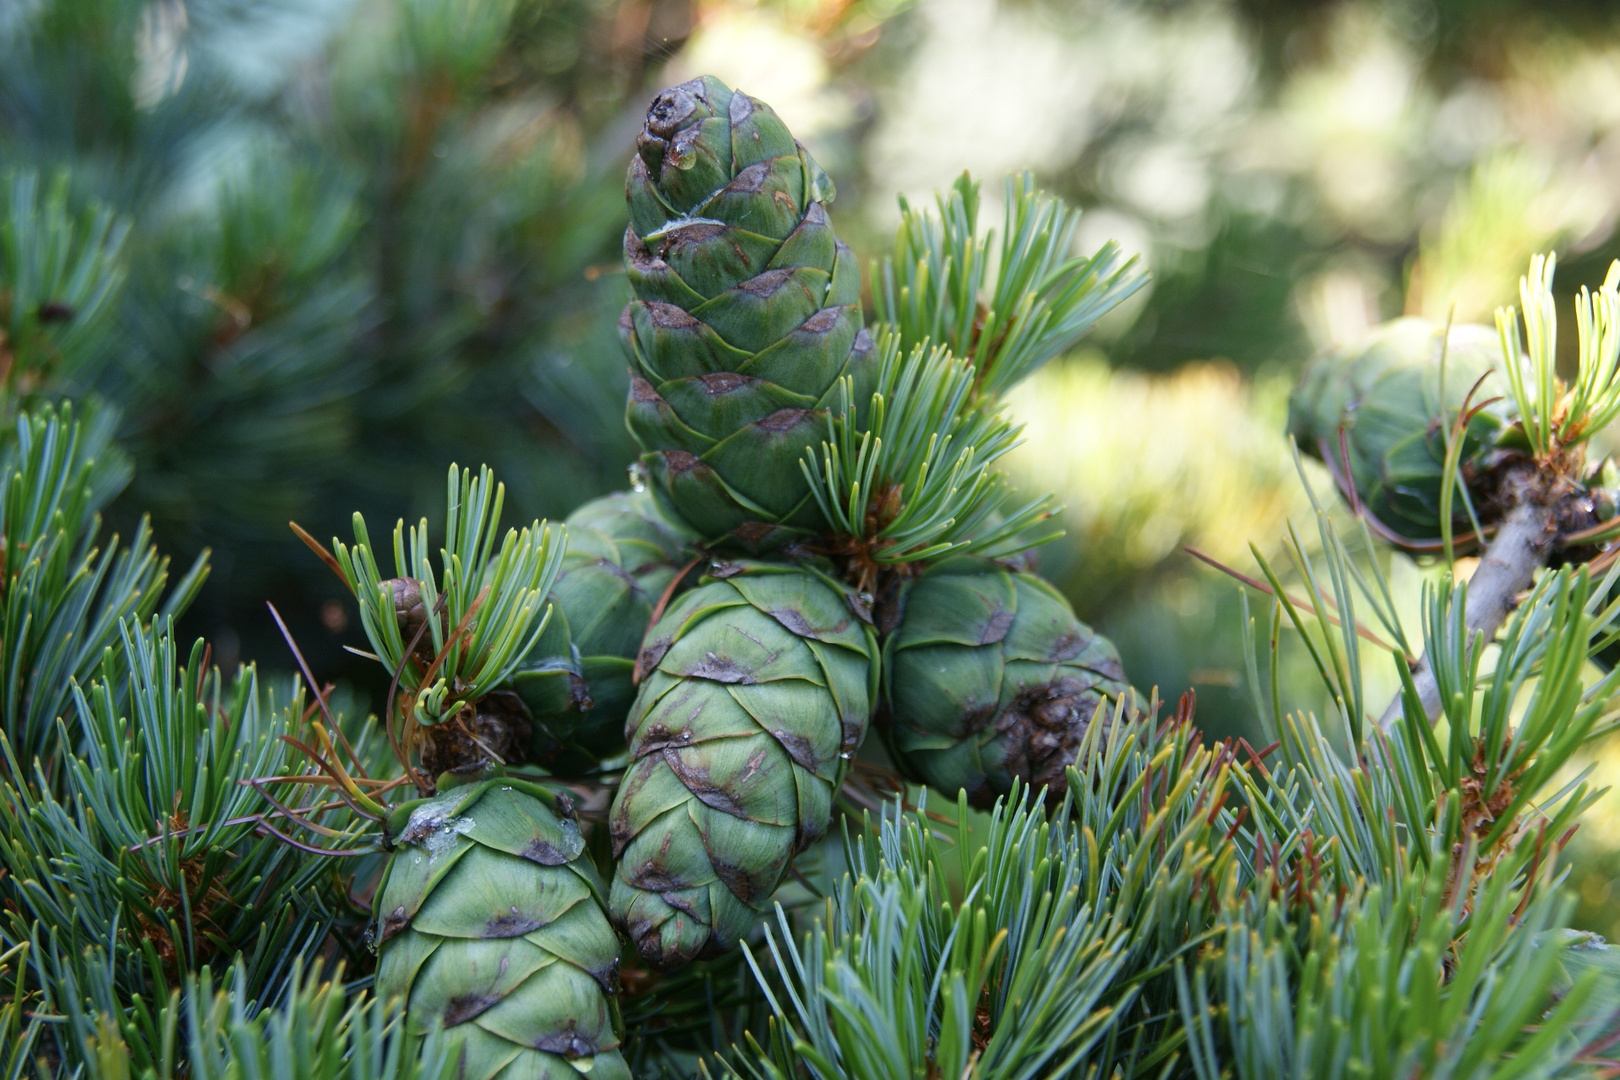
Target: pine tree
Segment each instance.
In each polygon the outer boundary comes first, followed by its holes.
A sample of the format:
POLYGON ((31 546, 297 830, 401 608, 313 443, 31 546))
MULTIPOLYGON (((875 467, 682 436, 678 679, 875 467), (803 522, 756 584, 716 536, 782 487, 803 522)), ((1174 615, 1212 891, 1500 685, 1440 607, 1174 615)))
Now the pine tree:
POLYGON ((127 534, 145 514, 161 547, 191 560, 207 545, 229 547, 185 624, 209 635, 227 658, 272 656, 281 647, 261 605, 275 598, 320 672, 368 676, 316 617, 339 593, 284 529, 288 519, 331 532, 358 506, 374 514, 431 508, 445 463, 463 453, 494 463, 527 509, 560 511, 619 482, 632 446, 614 416, 621 362, 600 314, 620 304, 618 279, 586 271, 610 262, 624 216, 610 180, 620 163, 593 143, 635 84, 647 56, 602 31, 613 13, 588 0, 549 4, 405 0, 318 9, 286 0, 48 0, 9 6, 0 29, 0 162, 36 171, 11 197, 50 199, 51 213, 81 216, 64 252, 29 252, 59 282, 23 277, 3 323, 13 349, 34 350, 73 334, 74 362, 53 365, 41 388, 115 410, 119 445, 141 466, 110 512, 127 534), (253 68, 235 62, 243 38, 285 39, 289 22, 314 31, 315 51, 253 68), (119 274, 101 279, 87 274, 93 253, 118 256, 119 274))
MULTIPOLYGON (((874 271, 878 318, 867 327, 829 211, 833 186, 764 103, 706 77, 656 97, 628 174, 628 413, 646 465, 636 490, 583 508, 562 525, 504 525, 505 490, 489 468, 449 470, 443 514, 376 539, 358 512, 347 541, 294 531, 357 604, 366 659, 388 690, 378 713, 316 678, 296 634, 272 607, 298 680, 222 671, 174 628, 207 572, 202 560, 173 584, 145 528, 118 546, 96 516, 130 479, 112 433, 113 384, 83 377, 147 307, 119 215, 85 199, 75 177, 11 173, 0 224, 6 428, 1 447, 0 1074, 7 1078, 735 1076, 740 1078, 1606 1076, 1620 1019, 1620 963, 1605 942, 1570 930, 1555 857, 1597 795, 1570 767, 1581 747, 1611 730, 1620 675, 1586 663, 1618 637, 1613 484, 1585 448, 1620 412, 1620 269, 1578 301, 1575 377, 1558 379, 1550 258, 1532 264, 1519 314, 1502 311, 1492 353, 1477 334, 1404 323, 1308 367, 1292 412, 1302 451, 1323 456, 1349 505, 1286 537, 1287 563, 1239 577, 1264 603, 1243 625, 1254 706, 1272 745, 1204 739, 1190 694, 1171 707, 1132 688, 1111 647, 1035 575, 1031 551, 1056 534, 1052 500, 1012 490, 995 466, 1019 434, 1003 396, 1142 282, 1113 249, 1073 255, 1074 212, 1013 177, 1000 230, 982 227, 968 177, 928 208, 904 207, 894 253, 874 271), (1401 625, 1375 538, 1441 556, 1416 634, 1401 625), (1298 646, 1317 668, 1330 714, 1283 701, 1283 650, 1298 646), (1387 663, 1401 680, 1394 702, 1371 700, 1367 672, 1387 663), (1454 564, 1470 548, 1485 556, 1467 582, 1454 564)), ((459 23, 405 22, 406 41, 487 58, 511 13, 492 6, 459 23)), ((324 244, 346 235, 313 198, 260 225, 324 244)))

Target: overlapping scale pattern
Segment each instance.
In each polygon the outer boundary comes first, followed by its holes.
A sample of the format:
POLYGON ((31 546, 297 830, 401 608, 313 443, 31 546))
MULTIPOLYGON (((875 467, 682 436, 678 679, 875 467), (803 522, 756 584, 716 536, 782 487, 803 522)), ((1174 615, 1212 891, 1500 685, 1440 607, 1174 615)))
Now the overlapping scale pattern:
POLYGON ((708 76, 662 92, 650 107, 626 181, 631 220, 623 247, 634 298, 621 315, 620 330, 632 367, 627 423, 642 446, 653 486, 705 540, 730 542, 757 553, 825 527, 799 466, 805 450, 826 438, 826 415, 844 375, 856 380, 856 401, 864 401, 876 371, 873 342, 861 325, 859 268, 851 250, 834 235, 826 210, 834 195, 831 182, 767 105, 708 76))
MULTIPOLYGON (((1501 372, 1502 340, 1494 329, 1476 325, 1453 326, 1447 339, 1444 326, 1419 318, 1405 318, 1386 324, 1355 344, 1328 349, 1311 358, 1290 398, 1288 429, 1304 452, 1326 459, 1340 473, 1348 456, 1349 478, 1365 508, 1396 537, 1430 543, 1441 535, 1440 505, 1448 431, 1472 390, 1472 405, 1491 402, 1473 416, 1465 429, 1459 468, 1466 485, 1484 478, 1500 432, 1513 420, 1509 385, 1501 372)), ((1454 527, 1469 527, 1462 499, 1453 501, 1454 527)))
POLYGON ((553 606, 546 632, 511 679, 510 686, 531 714, 528 760, 558 775, 577 775, 624 751, 624 722, 633 698, 632 669, 654 607, 681 566, 691 557, 690 545, 696 536, 662 513, 649 491, 616 493, 582 505, 567 518, 567 552, 547 601, 553 606))
POLYGON ((449 789, 432 798, 404 804, 390 815, 387 832, 394 848, 376 893, 377 993, 385 999, 403 998, 410 1029, 419 1035, 442 1023, 462 1059, 458 1075, 471 1080, 577 1080, 583 1071, 595 1080, 629 1080, 630 1073, 619 1050, 622 1033, 616 1002, 619 943, 603 909, 603 890, 569 806, 546 788, 511 778, 496 778, 449 789))
POLYGON ((1076 618, 1067 600, 1043 580, 980 558, 956 558, 937 565, 905 588, 901 620, 884 644, 885 707, 881 729, 899 767, 914 779, 953 797, 964 789, 973 805, 987 808, 1017 780, 1058 799, 1066 789, 1065 769, 1073 763, 1089 725, 1128 690, 1115 646, 1076 618))
POLYGON ((814 570, 786 565, 729 564, 676 602, 649 634, 640 662, 645 673, 627 727, 632 759, 611 809, 610 826, 617 867, 608 902, 612 917, 651 965, 670 967, 729 949, 756 923, 795 855, 824 834, 829 823, 834 793, 866 732, 877 689, 879 655, 874 632, 847 588, 814 570))

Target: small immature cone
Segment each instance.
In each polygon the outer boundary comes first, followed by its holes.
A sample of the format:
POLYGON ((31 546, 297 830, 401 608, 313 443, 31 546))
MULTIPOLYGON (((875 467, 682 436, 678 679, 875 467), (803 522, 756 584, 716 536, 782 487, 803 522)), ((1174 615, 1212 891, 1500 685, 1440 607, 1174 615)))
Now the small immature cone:
POLYGON ((767 551, 825 526, 799 465, 806 451, 826 439, 828 409, 837 403, 840 378, 856 380, 854 400, 865 401, 876 364, 873 342, 861 325, 859 268, 853 253, 835 236, 825 208, 834 196, 831 182, 766 104, 707 76, 666 90, 653 101, 626 180, 631 223, 623 239, 627 276, 635 297, 621 315, 620 330, 632 367, 627 423, 643 449, 653 488, 707 541, 733 544, 752 552, 767 551))
POLYGON ((649 491, 608 495, 580 506, 566 521, 568 550, 547 601, 553 609, 545 632, 511 679, 510 688, 522 699, 532 720, 527 759, 556 775, 578 775, 624 750, 624 722, 634 695, 631 672, 654 607, 679 569, 691 558, 692 533, 663 515, 649 491))
POLYGON ((649 634, 641 659, 644 676, 627 726, 632 758, 612 807, 609 824, 617 866, 608 901, 612 917, 650 965, 666 969, 729 949, 754 926, 795 855, 824 834, 829 823, 833 796, 866 731, 877 688, 879 655, 874 632, 845 587, 813 570, 780 565, 730 565, 676 602, 649 634))
POLYGON ((901 770, 952 798, 963 789, 974 806, 988 809, 997 797, 1008 794, 1015 779, 1056 801, 1066 790, 1066 768, 1075 761, 1081 743, 1100 706, 1106 713, 1128 688, 1115 649, 1109 641, 1077 620, 1064 597, 1041 579, 977 558, 959 558, 937 565, 907 588, 899 627, 885 640, 885 720, 881 729, 901 770))
MULTIPOLYGON (((1363 505, 1378 520, 1401 537, 1425 542, 1441 536, 1440 502, 1449 429, 1472 389, 1472 405, 1501 398, 1474 417, 1465 432, 1460 468, 1465 482, 1482 473, 1498 433, 1509 419, 1508 384, 1501 372, 1501 342, 1496 330, 1474 325, 1453 326, 1447 339, 1444 326, 1417 318, 1404 318, 1382 326, 1360 342, 1323 351, 1308 363, 1289 402, 1288 430, 1304 453, 1327 458, 1337 471, 1342 471, 1341 426, 1353 484, 1363 505), (1442 347, 1445 354, 1443 398, 1441 372, 1442 347), (1475 390, 1475 383, 1497 371, 1475 390)), ((1452 503, 1457 526, 1466 527, 1466 509, 1459 498, 1452 503)))
POLYGON ((387 823, 392 852, 375 897, 379 961, 375 987, 380 998, 404 1000, 407 1031, 419 1038, 441 1023, 462 1065, 456 1075, 469 1080, 521 1077, 531 1080, 629 1080, 630 1072, 620 1052, 622 1026, 617 1009, 618 941, 603 910, 603 889, 568 805, 543 787, 508 777, 471 783, 397 808, 387 823))

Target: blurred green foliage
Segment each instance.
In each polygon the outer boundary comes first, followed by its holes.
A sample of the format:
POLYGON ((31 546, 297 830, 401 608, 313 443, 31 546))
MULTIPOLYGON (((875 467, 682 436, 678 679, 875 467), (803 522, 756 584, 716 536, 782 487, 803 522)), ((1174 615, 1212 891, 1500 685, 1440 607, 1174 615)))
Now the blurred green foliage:
POLYGON ((586 270, 613 257, 620 224, 618 140, 601 141, 659 45, 613 36, 614 5, 581 0, 558 4, 400 2, 321 5, 289 0, 53 0, 12 7, 0 27, 0 158, 72 177, 71 203, 109 207, 127 233, 118 336, 49 389, 93 393, 122 411, 121 440, 140 466, 121 506, 151 512, 161 547, 188 555, 210 545, 222 556, 193 621, 216 642, 222 660, 273 653, 262 602, 277 599, 323 668, 340 663, 336 637, 315 620, 338 590, 300 555, 288 519, 329 536, 352 508, 417 506, 454 456, 498 463, 527 506, 560 515, 579 493, 613 484, 629 447, 618 423, 555 425, 572 367, 591 365, 592 381, 615 381, 619 362, 595 340, 614 307, 610 289, 586 270))

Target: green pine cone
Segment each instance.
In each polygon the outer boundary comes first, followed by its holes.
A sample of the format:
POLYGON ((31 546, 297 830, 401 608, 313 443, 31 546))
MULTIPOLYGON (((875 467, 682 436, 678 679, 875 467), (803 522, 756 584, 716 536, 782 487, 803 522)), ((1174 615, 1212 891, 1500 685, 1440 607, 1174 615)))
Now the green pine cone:
MULTIPOLYGON (((1502 361, 1500 338, 1495 330, 1477 325, 1453 326, 1446 351, 1444 401, 1441 397, 1441 353, 1445 327, 1419 318, 1403 318, 1382 326, 1354 346, 1329 349, 1312 358, 1290 398, 1288 428, 1302 451, 1327 460, 1342 473, 1341 426, 1355 490, 1366 510, 1393 533, 1410 540, 1429 540, 1441 536, 1440 506, 1447 432, 1479 378, 1494 371, 1473 395, 1474 404, 1493 398, 1501 399, 1477 413, 1465 431, 1459 473, 1471 487, 1488 474, 1490 456, 1513 416, 1508 384, 1500 372, 1502 361)), ((1467 528, 1466 508, 1460 498, 1453 501, 1454 527, 1467 528)))
POLYGON ((617 1008, 618 942, 602 908, 602 888, 568 804, 543 787, 508 777, 467 784, 399 807, 389 816, 388 833, 394 849, 376 893, 377 992, 382 999, 403 998, 410 1030, 420 1035, 441 1021, 463 1058, 458 1076, 473 1080, 576 1080, 586 1071, 595 1080, 628 1080, 630 1073, 618 1048, 623 1034, 617 1008))
POLYGON ((861 325, 859 268, 850 249, 835 237, 824 207, 833 199, 833 185, 768 106, 707 76, 661 92, 650 107, 626 181, 631 221, 623 245, 634 298, 621 315, 620 331, 633 366, 626 422, 642 446, 653 485, 708 542, 727 540, 757 553, 826 527, 800 467, 804 452, 827 438, 826 410, 837 403, 838 379, 847 374, 856 378, 856 401, 865 401, 876 368, 873 342, 861 325))
POLYGON ((884 644, 885 715, 880 728, 899 768, 912 778, 953 797, 963 789, 974 806, 988 808, 1018 780, 1028 787, 1044 788, 1053 801, 1066 791, 1065 768, 1074 763, 1081 742, 1099 707, 1108 708, 1128 689, 1114 645, 1077 620, 1065 597, 1039 578, 978 558, 954 558, 936 566, 906 588, 900 622, 884 644))
POLYGON ((866 731, 877 689, 879 657, 875 634, 846 588, 816 571, 781 565, 728 565, 676 602, 649 634, 641 659, 644 676, 627 725, 633 759, 613 803, 609 824, 617 866, 609 897, 610 914, 649 964, 665 969, 729 949, 754 926, 795 855, 823 835, 829 824, 834 793, 866 731))
POLYGON ((654 607, 677 571, 691 558, 692 533, 663 515, 650 492, 616 493, 582 505, 566 519, 568 549, 548 599, 553 611, 545 633, 509 684, 528 708, 532 722, 528 759, 558 775, 580 775, 604 759, 624 753, 624 722, 635 693, 632 678, 634 662, 654 607))

